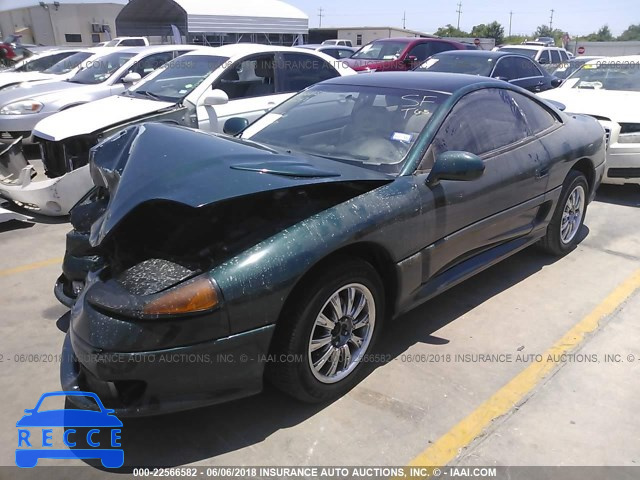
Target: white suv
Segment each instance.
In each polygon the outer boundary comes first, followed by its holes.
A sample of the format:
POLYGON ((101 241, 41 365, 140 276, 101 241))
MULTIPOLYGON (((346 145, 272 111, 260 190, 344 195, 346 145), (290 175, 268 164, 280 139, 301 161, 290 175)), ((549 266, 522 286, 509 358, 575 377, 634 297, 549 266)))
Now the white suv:
POLYGON ((506 45, 499 48, 500 51, 506 51, 512 53, 520 54, 528 57, 536 61, 547 69, 551 68, 551 70, 555 69, 558 65, 568 62, 569 58, 568 52, 564 48, 535 45, 525 44, 527 45, 506 45))

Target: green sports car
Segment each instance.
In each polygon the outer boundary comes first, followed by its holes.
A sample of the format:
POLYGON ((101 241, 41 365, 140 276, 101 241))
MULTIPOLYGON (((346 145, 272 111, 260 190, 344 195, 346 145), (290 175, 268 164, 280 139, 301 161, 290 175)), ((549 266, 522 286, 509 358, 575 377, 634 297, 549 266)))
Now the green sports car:
POLYGON ((71 308, 60 376, 64 390, 94 391, 118 415, 149 415, 226 401, 260 392, 265 379, 298 399, 315 402, 339 397, 358 382, 375 341, 384 341, 383 325, 470 276, 535 243, 557 256, 567 253, 578 243, 586 210, 602 178, 605 159, 605 134, 598 122, 588 116, 566 114, 520 88, 502 81, 455 74, 396 72, 336 78, 308 88, 251 124, 237 117, 227 121, 227 137, 167 124, 151 123, 128 128, 93 148, 90 167, 96 189, 73 209, 63 273, 54 289, 58 298, 71 308))

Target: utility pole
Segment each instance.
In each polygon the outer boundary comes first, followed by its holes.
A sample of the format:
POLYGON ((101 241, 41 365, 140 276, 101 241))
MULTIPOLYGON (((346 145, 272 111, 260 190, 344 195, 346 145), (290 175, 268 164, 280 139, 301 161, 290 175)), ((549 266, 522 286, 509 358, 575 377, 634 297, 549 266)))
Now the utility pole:
POLYGON ((460 2, 456 5, 458 6, 457 12, 458 14, 457 27, 458 31, 460 27, 460 17, 462 12, 461 8, 462 6, 462 2, 460 2))
POLYGON ((403 29, 406 29, 406 11, 404 11, 403 14, 403 29))
POLYGON ((554 9, 551 9, 550 22, 549 26, 550 30, 553 30, 553 21, 554 9))
POLYGON ((323 12, 324 11, 322 7, 320 8, 319 9, 319 15, 318 13, 319 21, 319 28, 322 28, 322 19, 324 15, 323 12))
POLYGON ((509 24, 509 37, 511 37, 512 29, 512 19, 513 13, 511 10, 509 13, 510 17, 509 24))

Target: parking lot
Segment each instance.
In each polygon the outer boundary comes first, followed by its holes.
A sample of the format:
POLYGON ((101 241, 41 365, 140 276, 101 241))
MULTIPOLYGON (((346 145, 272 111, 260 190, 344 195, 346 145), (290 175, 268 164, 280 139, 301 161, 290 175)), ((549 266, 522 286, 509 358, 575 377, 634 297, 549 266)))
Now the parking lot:
MULTIPOLYGON (((640 463, 638 407, 640 362, 638 311, 640 304, 640 191, 637 186, 603 186, 588 211, 579 248, 559 260, 530 248, 489 269, 386 326, 377 348, 383 362, 371 367, 369 375, 346 396, 328 405, 312 406, 298 403, 268 387, 263 394, 235 402, 157 418, 125 420, 122 435, 126 466, 231 465, 446 465, 636 465, 640 463), (553 362, 547 362, 548 353, 559 355, 553 362)), ((8 447, 15 444, 15 424, 26 408, 31 408, 42 392, 59 390, 59 365, 55 356, 61 352, 64 323, 57 320, 67 311, 53 296, 52 289, 60 270, 68 222, 38 219, 34 225, 11 222, 0 225, 0 302, 3 306, 0 388, 4 391, 0 443, 8 447)), ((12 447, 3 449, 0 463, 7 466, 14 464, 12 447)), ((97 469, 83 472, 82 478, 96 478, 107 474, 97 469)), ((43 465, 69 465, 69 461, 42 460, 43 465)), ((20 475, 48 475, 47 469, 20 475)))

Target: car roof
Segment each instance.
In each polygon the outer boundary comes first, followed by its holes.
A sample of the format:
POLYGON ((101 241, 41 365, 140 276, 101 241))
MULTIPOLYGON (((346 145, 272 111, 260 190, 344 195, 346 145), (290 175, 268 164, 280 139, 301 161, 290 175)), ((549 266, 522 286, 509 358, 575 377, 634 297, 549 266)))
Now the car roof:
POLYGON ((371 87, 394 88, 424 91, 437 91, 451 93, 473 84, 480 83, 494 84, 498 86, 504 86, 504 82, 486 77, 482 77, 475 75, 433 72, 421 72, 412 71, 408 72, 378 72, 370 74, 364 74, 338 77, 322 82, 322 84, 364 86, 371 87))
POLYGON ((479 57, 483 57, 489 59, 494 59, 507 56, 516 56, 525 58, 529 59, 530 58, 513 52, 501 51, 475 50, 448 50, 450 51, 441 52, 434 55, 435 56, 454 55, 458 55, 479 57))
POLYGON ((500 49, 507 48, 519 48, 531 50, 554 49, 559 50, 563 50, 563 49, 559 47, 549 46, 540 45, 520 44, 515 44, 513 45, 503 45, 499 47, 500 49))

